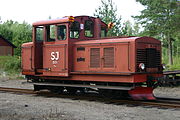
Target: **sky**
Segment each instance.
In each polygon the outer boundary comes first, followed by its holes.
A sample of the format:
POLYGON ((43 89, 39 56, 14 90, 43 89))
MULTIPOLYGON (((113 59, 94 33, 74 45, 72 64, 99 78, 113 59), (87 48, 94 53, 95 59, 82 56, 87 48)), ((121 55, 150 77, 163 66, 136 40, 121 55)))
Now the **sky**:
MULTIPOLYGON (((37 21, 43 20, 47 20, 50 16, 54 19, 63 17, 64 16, 75 16, 84 15, 93 16, 95 9, 97 9, 100 5, 101 7, 101 0, 1 0, 0 3, 0 13, 1 21, 11 20, 20 22, 21 24, 24 20, 25 21, 30 24, 37 21)), ((141 13, 139 12, 145 8, 140 4, 135 2, 137 1, 133 0, 113 0, 113 1, 117 7, 117 14, 121 17, 123 21, 128 20, 132 21, 133 23, 133 19, 130 17, 133 15, 137 15, 141 13)))

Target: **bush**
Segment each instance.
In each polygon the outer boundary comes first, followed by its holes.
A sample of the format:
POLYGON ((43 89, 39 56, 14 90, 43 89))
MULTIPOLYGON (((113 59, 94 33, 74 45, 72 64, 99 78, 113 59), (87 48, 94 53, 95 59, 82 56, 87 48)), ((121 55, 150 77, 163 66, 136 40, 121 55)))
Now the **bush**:
POLYGON ((174 64, 173 65, 169 65, 168 62, 168 57, 167 56, 162 58, 164 59, 162 60, 164 64, 165 63, 167 68, 165 69, 168 70, 180 70, 180 57, 178 56, 174 56, 173 58, 173 62, 174 64))
POLYGON ((176 57, 178 56, 174 57, 173 61, 174 63, 171 67, 170 65, 170 69, 173 70, 180 70, 180 57, 176 57))
POLYGON ((19 73, 21 70, 21 60, 19 56, 0 56, 0 69, 8 73, 10 73, 13 74, 11 73, 19 74, 19 73))

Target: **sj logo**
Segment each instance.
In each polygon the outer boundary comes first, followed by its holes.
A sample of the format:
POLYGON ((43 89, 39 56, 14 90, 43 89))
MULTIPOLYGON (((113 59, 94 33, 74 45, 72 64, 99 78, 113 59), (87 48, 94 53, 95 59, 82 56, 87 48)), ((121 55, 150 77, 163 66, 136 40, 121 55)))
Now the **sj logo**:
POLYGON ((51 59, 52 61, 56 61, 59 60, 59 52, 51 52, 51 59))

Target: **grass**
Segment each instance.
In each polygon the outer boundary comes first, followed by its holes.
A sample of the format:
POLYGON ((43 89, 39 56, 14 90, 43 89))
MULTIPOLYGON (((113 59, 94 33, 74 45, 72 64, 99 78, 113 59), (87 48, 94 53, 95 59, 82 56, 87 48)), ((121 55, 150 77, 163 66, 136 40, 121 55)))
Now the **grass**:
POLYGON ((173 59, 173 65, 169 65, 168 62, 168 58, 167 56, 163 57, 162 62, 163 63, 165 63, 167 68, 165 69, 168 70, 180 70, 180 57, 178 56, 174 56, 173 59))
POLYGON ((1 73, 0 71, 0 76, 6 76, 13 77, 18 76, 20 75, 21 67, 21 61, 20 57, 16 56, 0 56, 0 69, 1 73))

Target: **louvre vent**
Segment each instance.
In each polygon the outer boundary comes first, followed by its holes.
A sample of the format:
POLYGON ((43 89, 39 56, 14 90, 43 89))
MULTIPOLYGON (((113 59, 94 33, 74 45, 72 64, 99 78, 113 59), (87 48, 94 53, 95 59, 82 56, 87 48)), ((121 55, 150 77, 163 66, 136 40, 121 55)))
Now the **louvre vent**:
POLYGON ((137 52, 137 57, 136 55, 137 61, 137 69, 140 63, 144 63, 147 69, 148 68, 156 68, 160 67, 161 61, 160 51, 158 51, 154 48, 148 48, 144 49, 138 49, 137 52))
POLYGON ((137 52, 137 57, 136 55, 137 59, 137 68, 140 63, 144 63, 146 66, 146 50, 144 49, 138 49, 137 52))
POLYGON ((85 59, 86 58, 79 57, 81 58, 77 58, 77 62, 79 62, 83 61, 84 63, 85 59))
POLYGON ((90 51, 90 67, 92 68, 96 68, 100 67, 100 48, 91 48, 90 51))
POLYGON ((160 69, 161 65, 161 58, 160 51, 156 51, 156 67, 159 67, 160 69))
POLYGON ((79 47, 78 46, 77 51, 85 51, 85 47, 79 47))
POLYGON ((112 47, 108 47, 110 48, 104 48, 104 66, 102 66, 106 68, 110 68, 114 67, 114 48, 112 47))
POLYGON ((156 61, 157 57, 156 59, 156 49, 152 48, 147 48, 146 51, 146 57, 147 61, 146 66, 148 68, 156 68, 157 64, 156 66, 157 62, 156 64, 157 59, 156 61))

